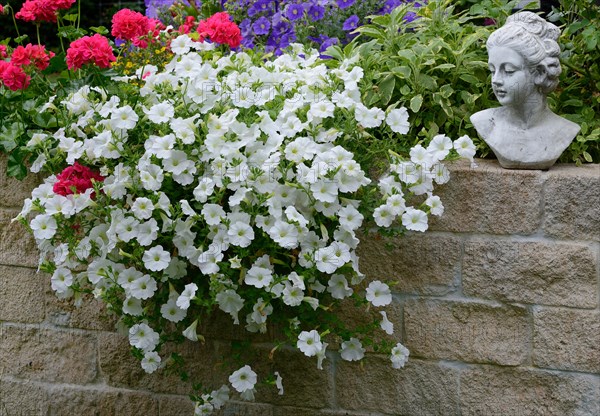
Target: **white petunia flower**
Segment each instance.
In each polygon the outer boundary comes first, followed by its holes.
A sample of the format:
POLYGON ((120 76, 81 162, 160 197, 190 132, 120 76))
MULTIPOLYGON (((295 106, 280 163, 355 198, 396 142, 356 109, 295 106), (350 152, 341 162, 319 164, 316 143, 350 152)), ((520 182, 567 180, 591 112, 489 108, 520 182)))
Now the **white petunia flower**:
POLYGON ((129 329, 129 341, 131 345, 144 351, 153 351, 158 344, 159 340, 159 334, 150 327, 145 323, 136 324, 129 329))
POLYGON ((198 287, 195 283, 190 283, 185 286, 184 290, 178 298, 176 302, 176 306, 177 306, 183 310, 187 310, 190 306, 190 302, 195 296, 197 289, 198 291, 198 287))
POLYGON ((245 366, 236 371, 229 376, 229 381, 232 385, 235 390, 241 393, 254 389, 254 387, 257 381, 257 374, 253 371, 249 365, 245 365, 245 366))
POLYGON ((268 287, 272 283, 273 279, 272 272, 271 270, 263 267, 253 266, 246 274, 244 278, 244 282, 249 285, 254 286, 258 288, 268 287))
POLYGON ((314 356, 322 349, 323 345, 321 341, 319 333, 315 329, 310 331, 302 331, 298 337, 297 346, 305 355, 309 357, 314 356))
POLYGON ((238 315, 239 311, 243 308, 244 304, 243 298, 233 289, 230 289, 220 292, 216 295, 216 300, 219 305, 219 308, 225 312, 230 314, 234 319, 234 324, 239 324, 239 320, 238 315))
POLYGON ((402 223, 408 230, 417 231, 423 232, 427 230, 428 226, 428 218, 426 213, 420 210, 408 207, 405 212, 402 216, 402 223))
POLYGON ((178 307, 176 303, 176 299, 169 299, 169 301, 161 306, 161 313, 164 318, 172 322, 178 322, 184 319, 186 315, 186 311, 178 307))
POLYGON ((208 225, 216 225, 221 224, 222 218, 226 217, 226 213, 220 205, 214 204, 205 204, 202 209, 201 212, 205 220, 208 225))
POLYGON ((143 276, 135 280, 129 285, 128 290, 130 295, 135 298, 140 299, 148 299, 152 297, 157 290, 157 286, 156 282, 153 278, 148 275, 143 275, 143 276))
POLYGON ((430 207, 430 211, 432 215, 440 216, 442 215, 444 211, 444 207, 439 196, 431 195, 426 199, 425 204, 430 207))
POLYGON ((361 360, 364 356, 366 350, 362 346, 361 342, 356 338, 352 337, 350 340, 342 342, 340 354, 342 358, 347 361, 356 361, 361 360))
POLYGON ((392 297, 390 289, 388 285, 379 281, 374 281, 369 284, 366 290, 366 299, 374 306, 386 306, 392 302, 392 297))
POLYGON ((394 327, 392 322, 389 321, 387 317, 387 313, 384 311, 379 311, 382 316, 382 321, 380 322, 380 326, 382 330, 386 332, 388 335, 392 335, 394 331, 394 327))
POLYGON ((431 154, 434 161, 440 161, 444 159, 448 155, 450 151, 453 147, 453 144, 450 138, 442 134, 437 134, 439 135, 434 136, 427 148, 427 151, 431 154))
POLYGON ((143 369, 144 369, 146 373, 152 373, 156 371, 160 366, 161 358, 157 352, 153 351, 150 351, 145 353, 144 357, 141 361, 141 365, 143 369))
POLYGON ((251 243, 254 238, 254 231, 252 227, 248 224, 241 221, 238 221, 230 225, 227 234, 229 238, 229 242, 233 245, 241 247, 248 247, 251 243))
POLYGON ((70 270, 62 267, 56 269, 52 276, 51 281, 51 285, 52 289, 58 293, 66 293, 73 282, 73 276, 70 270))
POLYGON ((373 213, 373 218, 378 226, 383 227, 388 227, 392 224, 396 217, 396 215, 393 210, 389 205, 385 204, 376 208, 373 213))
POLYGON ((275 381, 279 396, 284 394, 283 381, 283 380, 279 372, 274 372, 276 379, 275 381))
POLYGON ((143 314, 143 309, 141 304, 141 300, 133 297, 127 297, 123 302, 123 308, 122 306, 123 313, 128 314, 134 316, 139 316, 143 314))
POLYGON ((382 123, 385 118, 385 112, 377 107, 374 107, 370 109, 362 104, 357 104, 355 108, 355 115, 356 119, 363 127, 367 128, 371 128, 378 127, 382 123))
POLYGON ((58 224, 53 216, 45 214, 39 214, 30 222, 30 226, 33 231, 34 237, 39 240, 44 240, 51 239, 55 234, 58 228, 58 224))
POLYGON ((138 197, 135 201, 131 207, 131 210, 138 219, 143 220, 149 219, 152 215, 154 209, 154 205, 150 199, 143 197, 138 197))
POLYGON ((409 350, 400 343, 398 343, 391 351, 391 356, 390 358, 392 362, 392 367, 396 369, 402 368, 408 360, 409 354, 409 350))
POLYGON ((409 132, 410 126, 408 121, 409 117, 407 110, 404 106, 399 109, 392 109, 387 115, 385 120, 391 130, 395 132, 401 134, 405 134, 409 132))
POLYGON ((129 105, 125 105, 127 106, 117 108, 112 110, 111 117, 111 124, 113 128, 118 129, 128 130, 134 128, 139 118, 133 109, 129 105))
POLYGON ((336 299, 343 299, 352 295, 354 290, 348 286, 348 282, 344 275, 339 274, 335 274, 329 279, 327 291, 331 293, 332 297, 336 299))
POLYGON ((188 339, 192 341, 198 341, 199 338, 197 332, 198 319, 196 319, 189 327, 184 330, 182 334, 188 339))
POLYGON ((453 146, 458 153, 461 157, 466 158, 472 161, 474 156, 476 152, 476 148, 474 144, 467 134, 454 141, 453 146))
POLYGON ((170 262, 170 254, 166 251, 165 251, 161 245, 158 245, 146 250, 142 258, 144 265, 148 270, 155 271, 159 271, 163 270, 167 268, 170 262))

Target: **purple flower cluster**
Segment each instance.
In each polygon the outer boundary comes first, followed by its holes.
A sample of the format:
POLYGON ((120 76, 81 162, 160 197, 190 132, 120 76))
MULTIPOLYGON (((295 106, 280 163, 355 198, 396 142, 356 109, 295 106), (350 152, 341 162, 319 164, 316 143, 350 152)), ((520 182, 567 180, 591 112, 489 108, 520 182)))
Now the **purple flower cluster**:
MULTIPOLYGON (((386 14, 402 4, 412 3, 419 8, 427 0, 388 0, 384 1, 372 0, 219 0, 221 7, 229 12, 238 24, 242 33, 242 47, 253 48, 259 45, 264 45, 266 51, 279 55, 290 44, 297 41, 303 42, 310 41, 315 42, 321 53, 331 45, 349 43, 356 35, 351 32, 366 22, 366 16, 376 14, 386 14)), ((190 4, 185 0, 145 0, 146 15, 152 18, 163 18, 169 7, 175 3, 190 4)), ((417 17, 410 11, 404 19, 411 21, 417 17)), ((196 0, 196 4, 202 3, 196 0)))

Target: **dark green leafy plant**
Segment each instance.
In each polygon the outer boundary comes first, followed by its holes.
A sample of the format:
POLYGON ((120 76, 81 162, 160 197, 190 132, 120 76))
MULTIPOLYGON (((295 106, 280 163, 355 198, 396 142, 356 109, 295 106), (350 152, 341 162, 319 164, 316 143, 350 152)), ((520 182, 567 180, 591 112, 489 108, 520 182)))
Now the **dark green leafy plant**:
POLYGON ((567 1, 563 0, 559 9, 554 11, 550 17, 557 24, 563 24, 560 41, 562 50, 561 61, 563 69, 559 86, 553 98, 555 111, 578 124, 582 127, 580 133, 560 159, 564 162, 600 162, 600 7, 595 0, 583 0, 567 1))
MULTIPOLYGON (((403 18, 409 8, 399 8, 389 15, 373 17, 372 22, 358 29, 361 34, 357 42, 343 49, 336 47, 330 49, 332 57, 339 59, 351 55, 354 48, 359 48, 365 76, 361 88, 366 105, 380 106, 395 103, 411 110, 411 131, 397 144, 402 151, 420 141, 427 142, 439 132, 452 137, 469 135, 479 147, 479 157, 492 156, 486 144, 479 138, 469 119, 470 115, 478 111, 499 105, 491 90, 485 42, 491 32, 503 24, 515 5, 515 1, 486 0, 472 6, 467 10, 458 10, 450 0, 434 0, 417 12, 420 18, 408 24, 403 18)), ((580 0, 575 2, 565 2, 555 16, 567 24, 561 37, 564 69, 559 89, 548 98, 553 111, 582 125, 581 133, 561 157, 562 162, 600 162, 599 76, 600 48, 600 12, 592 0, 580 0)))

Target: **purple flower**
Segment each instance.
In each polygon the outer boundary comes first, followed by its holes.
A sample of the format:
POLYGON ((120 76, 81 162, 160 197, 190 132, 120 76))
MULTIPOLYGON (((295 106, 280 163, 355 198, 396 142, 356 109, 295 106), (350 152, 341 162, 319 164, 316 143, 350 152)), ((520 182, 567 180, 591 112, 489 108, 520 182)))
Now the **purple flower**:
POLYGON ((294 21, 300 19, 303 15, 304 11, 304 7, 302 5, 298 4, 289 4, 285 12, 285 16, 291 21, 294 21))
POLYGON ((354 4, 356 0, 336 0, 336 2, 339 8, 342 9, 348 8, 354 4))
POLYGON ((343 30, 348 31, 356 29, 358 26, 359 18, 356 14, 351 16, 345 20, 342 27, 343 30))
POLYGON ((312 5, 311 5, 308 11, 308 14, 311 19, 311 20, 316 21, 321 20, 324 16, 325 12, 325 8, 322 6, 318 4, 314 4, 312 5))
POLYGON ((273 2, 270 0, 257 0, 248 10, 248 16, 253 16, 260 13, 266 12, 270 14, 269 12, 273 13, 272 12, 272 6, 273 2))
POLYGON ((380 10, 380 14, 387 14, 391 13, 394 9, 402 4, 402 0, 387 0, 384 5, 382 9, 380 10))
POLYGON ((256 20, 256 21, 252 26, 253 31, 257 35, 264 35, 268 34, 270 29, 271 25, 268 19, 264 16, 263 16, 256 20))

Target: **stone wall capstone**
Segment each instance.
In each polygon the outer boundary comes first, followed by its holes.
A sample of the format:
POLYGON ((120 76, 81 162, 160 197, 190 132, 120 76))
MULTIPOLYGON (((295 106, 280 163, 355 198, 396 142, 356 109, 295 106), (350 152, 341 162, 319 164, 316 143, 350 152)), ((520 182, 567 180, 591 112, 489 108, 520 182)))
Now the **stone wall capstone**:
MULTIPOLYGON (((461 162, 450 165, 451 181, 438 189, 446 214, 431 223, 430 231, 390 240, 365 236, 359 250, 361 266, 367 277, 396 282, 391 317, 397 331, 393 337, 411 349, 410 361, 403 370, 392 369, 388 357, 371 353, 364 365, 344 361, 332 352, 319 371, 314 361, 287 349, 275 355, 274 363, 255 363, 259 366, 277 366, 284 379, 286 394, 280 397, 270 388, 259 387, 256 403, 230 402, 219 416, 365 416, 369 415, 442 416, 591 416, 600 415, 600 165, 556 165, 548 171, 503 170, 495 161, 477 160, 477 168, 461 162)), ((80 415, 125 416, 170 416, 193 415, 189 385, 172 376, 145 374, 130 353, 126 337, 115 330, 115 318, 107 315, 101 303, 89 298, 78 308, 53 296, 48 276, 37 272, 38 255, 33 239, 18 222, 11 222, 38 179, 34 177, 22 182, 5 177, 6 157, 1 156, 0 167, 0 416, 67 416, 80 415)), ((206 344, 185 344, 180 352, 194 362, 191 372, 219 381, 227 377, 213 363, 232 353, 230 342, 245 335, 226 320, 206 325, 206 344)), ((258 348, 269 349, 268 338, 259 340, 258 348)), ((344 319, 364 320, 364 316, 344 316, 344 319)))

